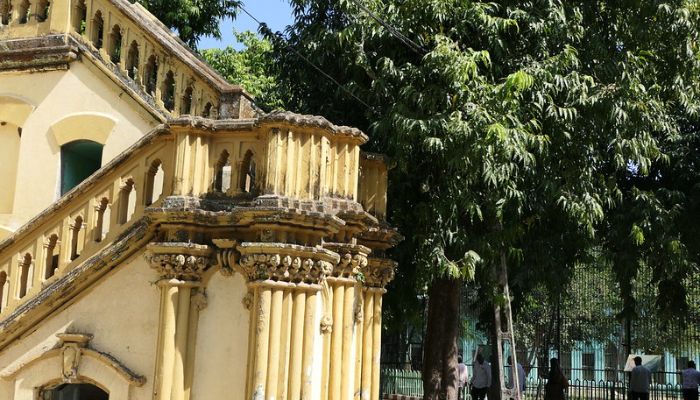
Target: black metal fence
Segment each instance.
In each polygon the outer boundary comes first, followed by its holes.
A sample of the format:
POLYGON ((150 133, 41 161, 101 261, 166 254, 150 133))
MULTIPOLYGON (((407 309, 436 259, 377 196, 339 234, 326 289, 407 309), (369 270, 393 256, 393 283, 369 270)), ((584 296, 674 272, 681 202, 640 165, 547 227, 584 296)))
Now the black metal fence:
MULTIPOLYGON (((626 400, 629 395, 628 373, 618 370, 616 371, 605 371, 608 376, 616 376, 620 379, 603 380, 569 379, 569 387, 567 391, 567 400, 626 400)), ((422 397, 423 391, 420 371, 409 370, 383 369, 380 382, 382 396, 391 394, 422 397)), ((682 395, 679 372, 661 372, 652 374, 649 400, 665 400, 682 399, 682 395)), ((547 379, 538 376, 537 371, 529 371, 523 398, 527 400, 539 400, 544 399, 544 389, 547 379)), ((467 388, 463 388, 462 399, 471 399, 467 388)), ((578 371, 569 369, 564 371, 566 376, 576 375, 578 371)))

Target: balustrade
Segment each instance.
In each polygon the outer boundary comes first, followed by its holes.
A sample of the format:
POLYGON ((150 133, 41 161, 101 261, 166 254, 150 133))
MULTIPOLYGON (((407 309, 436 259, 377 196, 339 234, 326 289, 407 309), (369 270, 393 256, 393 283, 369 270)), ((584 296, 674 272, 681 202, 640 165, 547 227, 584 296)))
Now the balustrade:
MULTIPOLYGON (((169 115, 176 116, 188 114, 212 118, 222 117, 237 118, 241 116, 241 108, 250 101, 239 102, 236 98, 244 95, 239 87, 230 84, 210 68, 168 29, 139 4, 133 4, 125 0, 0 0, 0 40, 38 37, 55 34, 67 34, 84 45, 88 53, 92 53, 97 60, 124 78, 133 82, 133 87, 141 91, 143 95, 151 97, 152 104, 169 115)), ((249 110, 242 114, 250 114, 249 110)))

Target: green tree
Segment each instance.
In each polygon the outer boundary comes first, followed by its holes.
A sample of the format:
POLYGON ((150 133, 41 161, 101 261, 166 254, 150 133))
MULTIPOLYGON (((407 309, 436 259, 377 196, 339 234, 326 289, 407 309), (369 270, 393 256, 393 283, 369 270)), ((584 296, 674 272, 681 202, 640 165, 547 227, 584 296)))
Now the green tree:
MULTIPOLYGON (((674 223, 691 216, 690 188, 662 187, 664 173, 655 173, 680 163, 675 146, 696 134, 692 122, 698 111, 698 4, 697 0, 643 1, 534 1, 386 0, 292 0, 296 18, 284 41, 276 38, 278 61, 295 107, 367 129, 374 147, 389 154, 397 164, 392 177, 392 220, 408 239, 398 250, 403 269, 415 267, 421 281, 429 283, 429 307, 423 375, 426 399, 455 398, 459 286, 474 276, 481 289, 481 298, 496 306, 504 302, 499 286, 507 272, 516 291, 524 295, 539 283, 561 292, 577 263, 597 248, 611 258, 627 313, 635 312, 633 291, 628 286, 645 260, 655 269, 653 284, 658 285, 657 307, 669 313, 684 309, 685 298, 674 280, 688 276, 696 268, 697 250, 691 237, 695 227, 674 223), (342 84, 342 89, 300 60, 291 47, 342 84)), ((500 398, 497 388, 490 398, 500 398)))
POLYGON ((221 33, 219 28, 221 20, 225 18, 235 18, 237 7, 241 4, 241 0, 130 0, 133 2, 137 2, 146 8, 168 27, 175 30, 181 39, 191 47, 195 48, 199 40, 203 36, 221 37, 221 33))
POLYGON ((250 31, 234 33, 236 40, 243 45, 243 50, 237 50, 233 47, 229 46, 223 49, 215 49, 203 50, 201 54, 210 66, 217 70, 221 75, 231 83, 243 86, 247 92, 255 97, 257 105, 268 110, 283 107, 282 85, 277 75, 276 68, 272 54, 272 44, 266 39, 262 38, 250 31))

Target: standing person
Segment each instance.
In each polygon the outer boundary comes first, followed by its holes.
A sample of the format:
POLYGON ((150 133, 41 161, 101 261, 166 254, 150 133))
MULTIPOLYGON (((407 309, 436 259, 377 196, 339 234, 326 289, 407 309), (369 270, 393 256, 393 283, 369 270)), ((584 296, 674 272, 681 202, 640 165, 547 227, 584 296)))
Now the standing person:
POLYGON ((630 374, 630 400, 649 400, 649 389, 651 378, 651 373, 649 369, 642 365, 642 359, 639 355, 634 358, 635 365, 630 374))
POLYGON ((468 381, 468 373, 466 365, 463 363, 463 359, 460 354, 458 357, 458 364, 457 373, 459 390, 458 392, 458 396, 461 400, 465 398, 464 393, 464 389, 467 385, 468 381))
POLYGON ((557 358, 552 358, 550 361, 550 368, 547 382, 545 386, 545 391, 544 400, 566 400, 566 392, 568 388, 568 378, 563 373, 561 369, 557 358))
MULTIPOLYGON (((525 383, 526 381, 526 376, 525 371, 522 365, 518 361, 517 366, 517 378, 519 383, 520 393, 524 394, 526 387, 525 383)), ((507 358, 507 362, 510 367, 509 370, 509 389, 514 387, 515 378, 512 372, 516 369, 513 366, 511 355, 507 358)))
POLYGON ((471 381, 471 390, 472 400, 484 400, 486 396, 488 389, 491 385, 491 364, 485 361, 482 354, 477 354, 476 358, 476 362, 473 367, 473 375, 471 381))
POLYGON ((681 374, 682 376, 682 384, 683 400, 698 400, 698 388, 700 384, 700 371, 697 370, 695 362, 691 360, 688 363, 688 368, 684 369, 681 374))

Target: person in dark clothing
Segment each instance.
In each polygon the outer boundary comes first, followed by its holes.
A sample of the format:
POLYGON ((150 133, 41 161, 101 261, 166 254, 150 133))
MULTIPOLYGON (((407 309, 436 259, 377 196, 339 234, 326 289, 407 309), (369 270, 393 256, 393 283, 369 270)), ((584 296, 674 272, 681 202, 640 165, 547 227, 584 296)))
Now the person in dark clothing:
POLYGON ((547 382, 545 386, 545 391, 544 400, 566 400, 566 392, 568 388, 568 378, 563 373, 561 369, 557 358, 552 358, 550 361, 550 368, 547 382))

